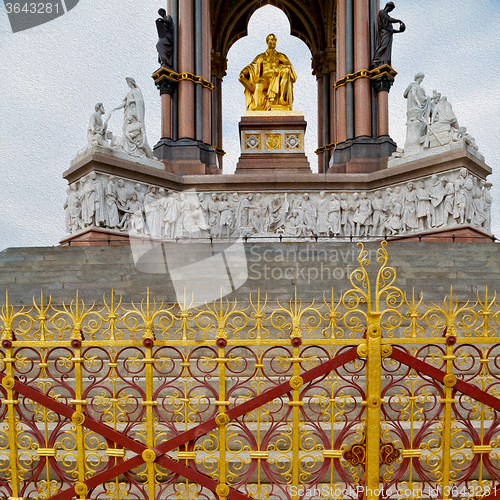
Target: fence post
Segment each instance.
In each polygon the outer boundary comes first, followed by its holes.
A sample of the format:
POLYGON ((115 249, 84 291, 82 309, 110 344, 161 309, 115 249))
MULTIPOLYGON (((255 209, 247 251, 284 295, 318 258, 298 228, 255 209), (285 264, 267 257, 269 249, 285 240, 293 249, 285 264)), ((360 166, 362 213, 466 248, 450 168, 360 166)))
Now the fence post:
POLYGON ((10 479, 11 485, 11 495, 8 500, 23 500, 20 496, 20 478, 17 433, 17 427, 18 421, 16 411, 16 405, 19 404, 19 400, 14 399, 16 394, 13 389, 15 382, 15 360, 13 357, 13 349, 11 345, 6 351, 3 361, 5 363, 7 376, 2 380, 2 384, 7 393, 7 399, 1 402, 8 407, 8 421, 9 443, 10 456, 9 465, 11 475, 10 479))
POLYGON ((217 487, 217 495, 221 498, 226 497, 229 492, 229 488, 227 485, 227 438, 226 427, 229 422, 229 419, 226 414, 226 406, 229 405, 229 401, 226 401, 226 364, 229 360, 226 356, 225 348, 227 344, 227 332, 223 329, 219 329, 216 336, 216 343, 218 351, 218 356, 215 360, 218 364, 218 401, 214 402, 218 409, 218 413, 216 420, 219 432, 219 469, 220 467, 219 484, 217 487))
POLYGON ((364 494, 364 498, 368 500, 378 499, 380 495, 379 485, 380 479, 380 452, 381 424, 380 420, 381 412, 381 338, 380 313, 376 312, 368 313, 367 338, 366 383, 366 418, 365 422, 366 442, 366 459, 364 485, 365 489, 364 494))
MULTIPOLYGON (((452 412, 452 405, 457 401, 452 397, 453 387, 456 383, 456 378, 453 374, 453 361, 456 357, 453 353, 453 346, 456 341, 456 337, 452 334, 446 338, 446 355, 442 358, 446 361, 446 366, 445 370, 447 374, 444 380, 444 389, 445 397, 440 399, 440 403, 444 405, 443 418, 442 457, 442 487, 441 498, 444 499, 452 498, 450 479, 451 453, 451 440, 452 412)), ((454 324, 449 330, 455 331, 454 324)), ((452 318, 447 318, 448 323, 454 319, 452 318)))
MULTIPOLYGON (((155 477, 155 465, 154 461, 156 457, 153 449, 155 445, 155 434, 154 407, 159 403, 153 399, 154 393, 153 365, 155 362, 153 355, 153 349, 155 337, 154 333, 148 322, 143 335, 144 357, 142 361, 145 367, 145 392, 146 400, 141 403, 146 409, 146 444, 147 448, 143 453, 143 457, 146 464, 147 474, 147 488, 149 500, 155 500, 156 496, 155 488, 156 484, 155 477)), ((148 317, 149 315, 149 293, 148 295, 148 317)))

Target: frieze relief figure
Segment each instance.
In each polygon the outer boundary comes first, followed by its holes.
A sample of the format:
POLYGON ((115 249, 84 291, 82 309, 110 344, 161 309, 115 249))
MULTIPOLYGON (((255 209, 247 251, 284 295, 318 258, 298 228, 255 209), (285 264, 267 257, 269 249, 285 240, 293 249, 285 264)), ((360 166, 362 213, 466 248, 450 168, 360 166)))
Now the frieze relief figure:
POLYGON ((77 183, 72 183, 68 189, 68 195, 64 205, 66 216, 66 231, 69 233, 74 234, 83 228, 83 222, 81 217, 82 209, 82 203, 83 193, 79 191, 77 183))
POLYGON ((105 226, 106 222, 106 214, 104 198, 104 191, 101 182, 97 179, 97 175, 95 172, 91 172, 85 182, 83 191, 82 212, 82 218, 84 227, 95 226, 105 226))
POLYGON ((98 227, 161 239, 209 238, 224 239, 232 237, 255 238, 277 237, 354 238, 382 237, 418 233, 467 225, 489 232, 491 225, 491 184, 476 177, 464 167, 457 172, 438 174, 373 192, 354 192, 278 193, 274 192, 250 193, 176 193, 157 186, 131 182, 126 180, 93 172, 71 185, 64 206, 67 232, 73 234, 90 227, 98 227))
POLYGON ((328 225, 330 233, 335 236, 339 236, 341 231, 341 216, 340 214, 341 210, 341 206, 339 198, 337 194, 333 193, 331 195, 331 200, 328 204, 328 225))
POLYGON ((117 227, 120 222, 118 211, 116 184, 116 177, 110 176, 109 180, 105 188, 105 195, 107 214, 106 222, 106 226, 113 229, 117 227))

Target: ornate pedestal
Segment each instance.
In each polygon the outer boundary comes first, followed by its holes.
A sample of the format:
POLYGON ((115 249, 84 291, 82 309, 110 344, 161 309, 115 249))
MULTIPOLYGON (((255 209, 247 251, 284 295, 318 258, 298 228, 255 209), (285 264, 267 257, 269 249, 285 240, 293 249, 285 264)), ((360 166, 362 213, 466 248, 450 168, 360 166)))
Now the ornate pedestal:
POLYGON ((247 112, 239 124, 241 153, 236 170, 236 174, 280 170, 309 173, 311 172, 310 166, 304 151, 304 139, 307 123, 300 111, 263 111, 261 112, 247 112))

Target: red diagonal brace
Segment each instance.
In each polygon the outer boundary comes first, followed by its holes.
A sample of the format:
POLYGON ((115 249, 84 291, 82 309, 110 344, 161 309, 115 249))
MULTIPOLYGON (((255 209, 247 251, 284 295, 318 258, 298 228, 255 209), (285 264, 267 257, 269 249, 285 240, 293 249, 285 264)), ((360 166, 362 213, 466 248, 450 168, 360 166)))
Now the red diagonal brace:
MULTIPOLYGON (((428 364, 397 348, 393 348, 392 358, 420 372, 425 374, 438 381, 444 383, 444 378, 447 374, 447 373, 428 364)), ((476 400, 481 402, 494 409, 500 411, 500 399, 499 399, 471 384, 457 379, 455 386, 454 384, 453 389, 465 394, 476 400)))
MULTIPOLYGON (((126 472, 141 465, 144 461, 141 453, 148 448, 140 443, 106 425, 99 422, 86 414, 83 426, 124 447, 139 454, 124 462, 120 463, 113 467, 85 481, 88 488, 93 488, 126 472)), ((70 419, 75 412, 73 408, 62 403, 17 380, 12 389, 24 396, 70 419)), ((196 483, 206 487, 214 492, 219 483, 208 477, 166 456, 159 456, 156 462, 168 469, 196 483)), ((50 499, 65 498, 70 498, 77 495, 72 487, 55 495, 50 499)), ((231 500, 250 500, 248 496, 231 489, 227 498, 231 500)), ((0 372, 0 383, 6 375, 0 372)))
MULTIPOLYGON (((217 427, 216 420, 213 418, 201 424, 164 442, 153 449, 157 457, 155 461, 166 468, 209 489, 214 492, 219 483, 208 477, 180 463, 164 454, 203 435, 217 427)), ((137 453, 137 455, 106 470, 84 481, 89 489, 93 488, 141 465, 144 461, 141 454, 147 448, 143 445, 86 415, 82 425, 91 430, 137 453)), ((226 415, 232 420, 237 418, 291 391, 290 382, 285 382, 274 387, 238 406, 227 411, 226 415)), ((68 418, 72 416, 75 410, 16 380, 13 390, 68 418)), ((353 348, 301 374, 304 383, 310 382, 352 361, 358 357, 356 348, 353 348)), ((49 500, 68 500, 76 495, 73 486, 49 498, 49 500)), ((247 496, 231 488, 228 496, 229 500, 251 500, 247 496)), ((7 375, 0 373, 0 381, 7 375)))

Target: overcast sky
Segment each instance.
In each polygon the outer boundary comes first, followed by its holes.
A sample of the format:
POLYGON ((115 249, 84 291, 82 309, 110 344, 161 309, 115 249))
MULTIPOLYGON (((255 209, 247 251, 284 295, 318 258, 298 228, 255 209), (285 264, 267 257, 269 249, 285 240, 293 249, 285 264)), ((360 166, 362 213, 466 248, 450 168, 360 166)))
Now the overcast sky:
MULTIPOLYGON (((107 111, 120 104, 128 89, 124 77, 133 76, 142 90, 146 104, 146 125, 149 143, 154 146, 160 136, 160 96, 150 76, 157 68, 155 19, 158 8, 166 5, 166 1, 108 0, 81 0, 73 10, 53 21, 26 31, 12 33, 4 5, 0 3, 0 250, 8 247, 54 245, 65 236, 63 204, 67 185, 61 175, 77 152, 86 144, 86 127, 96 102, 103 102, 107 111)), ((416 72, 423 71, 426 75, 423 85, 429 95, 434 88, 449 98, 460 124, 468 128, 494 172, 490 179, 494 185, 493 232, 500 237, 500 154, 498 144, 500 132, 500 36, 500 0, 397 0, 393 15, 406 23, 406 33, 395 35, 392 61, 398 75, 390 94, 390 134, 400 146, 404 145, 406 104, 402 94, 416 72)), ((243 89, 237 80, 238 72, 266 47, 265 36, 272 31, 278 36, 278 49, 288 55, 297 72, 294 109, 303 111, 308 124, 306 147, 311 166, 317 171, 316 83, 310 68, 311 54, 304 43, 289 35, 289 25, 284 13, 268 5, 256 12, 250 21, 248 37, 237 42, 228 53, 228 73, 224 80, 224 125, 225 173, 233 173, 239 154, 237 123, 245 110, 243 89)), ((110 122, 110 129, 119 134, 121 127, 121 114, 117 111, 110 122)))

